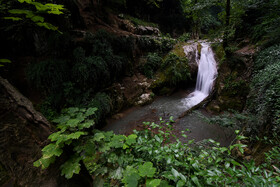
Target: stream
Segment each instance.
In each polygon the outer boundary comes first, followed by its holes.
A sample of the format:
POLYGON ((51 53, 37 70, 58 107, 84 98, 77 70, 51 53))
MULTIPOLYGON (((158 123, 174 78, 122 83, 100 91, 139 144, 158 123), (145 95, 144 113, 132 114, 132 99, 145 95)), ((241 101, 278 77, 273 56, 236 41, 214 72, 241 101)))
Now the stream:
MULTIPOLYGON (((151 104, 141 107, 133 107, 122 112, 122 117, 119 119, 107 119, 107 125, 102 130, 108 131, 111 130, 118 134, 128 134, 132 133, 134 129, 141 129, 143 121, 157 122, 160 117, 167 120, 170 116, 174 116, 174 120, 178 119, 181 114, 195 106, 204 100, 211 93, 217 73, 217 67, 213 52, 208 42, 201 42, 201 52, 199 56, 197 48, 198 43, 194 43, 184 46, 184 51, 187 58, 191 51, 196 50, 196 62, 198 65, 198 70, 196 87, 191 90, 182 90, 177 92, 170 96, 162 96, 158 97, 151 104)), ((191 114, 187 115, 180 119, 178 121, 174 126, 175 134, 180 134, 181 130, 189 129, 187 140, 193 139, 197 142, 209 138, 213 139, 221 143, 221 145, 226 146, 230 144, 232 140, 232 131, 217 125, 209 124, 203 121, 196 112, 192 112, 191 114)), ((198 109, 198 111, 206 117, 211 117, 204 109, 198 109)))

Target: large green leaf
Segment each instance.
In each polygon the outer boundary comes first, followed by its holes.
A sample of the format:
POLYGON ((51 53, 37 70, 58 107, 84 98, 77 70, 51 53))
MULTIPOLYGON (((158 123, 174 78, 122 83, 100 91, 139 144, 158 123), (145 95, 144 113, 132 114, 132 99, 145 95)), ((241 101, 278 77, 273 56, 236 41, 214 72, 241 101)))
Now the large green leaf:
POLYGON ((117 168, 119 169, 117 169, 112 172, 111 171, 111 175, 110 173, 112 179, 116 179, 120 180, 122 178, 123 174, 123 168, 119 167, 117 168))
POLYGON ((62 115, 64 116, 60 116, 60 117, 53 120, 53 122, 58 123, 66 123, 70 118, 70 116, 66 115, 62 115))
POLYGON ((55 162, 55 156, 51 156, 53 157, 46 157, 48 158, 43 157, 33 163, 33 166, 38 167, 42 166, 40 167, 43 169, 44 169, 48 168, 50 164, 55 162))
POLYGON ((140 178, 140 177, 136 169, 131 166, 127 166, 125 172, 124 171, 124 176, 122 180, 122 181, 125 185, 127 187, 137 187, 138 185, 138 181, 140 178))
POLYGON ((89 120, 89 121, 82 123, 78 124, 78 128, 81 130, 85 128, 89 128, 95 124, 94 120, 89 120))
POLYGON ((118 148, 124 147, 123 146, 124 142, 126 138, 124 135, 117 135, 113 136, 113 137, 110 143, 111 147, 118 148))
POLYGON ((160 186, 161 180, 162 179, 155 179, 151 180, 147 180, 146 185, 146 187, 155 187, 160 186))
POLYGON ((9 10, 9 13, 14 14, 21 14, 30 15, 34 15, 32 11, 28 10, 20 9, 13 9, 9 10))
POLYGON ((81 157, 76 155, 73 156, 62 165, 61 165, 60 169, 61 167, 61 175, 63 175, 68 179, 72 178, 73 174, 78 174, 80 171, 80 163, 79 163, 81 159, 81 157))
POLYGON ((126 142, 127 145, 131 145, 136 143, 136 141, 137 135, 133 134, 132 134, 128 136, 126 142))
POLYGON ((106 137, 104 135, 101 131, 100 133, 96 133, 94 136, 93 140, 99 142, 106 137))
MULTIPOLYGON (((11 60, 7 59, 0 59, 0 63, 11 63, 11 60)), ((16 19, 18 18, 13 17, 13 18, 10 18, 12 19, 15 18, 16 19)), ((6 16, 5 20, 7 18, 6 16)))
POLYGON ((97 108, 88 108, 85 114, 86 116, 90 116, 94 114, 95 114, 95 113, 97 110, 97 108))
POLYGON ((77 127, 78 125, 81 121, 78 119, 72 119, 68 120, 69 121, 65 124, 68 125, 70 127, 77 127))
POLYGON ((153 177, 156 171, 156 168, 153 167, 153 163, 149 162, 146 162, 142 165, 140 165, 138 171, 139 169, 139 174, 141 177, 145 177, 145 176, 149 177, 153 177))
POLYGON ((44 22, 44 18, 41 16, 32 16, 31 19, 33 22, 44 22))
POLYGON ((51 158, 49 157, 56 156, 60 156, 63 152, 63 151, 60 147, 59 145, 51 143, 52 144, 50 144, 46 146, 42 149, 43 155, 43 157, 47 158, 47 157, 51 158))

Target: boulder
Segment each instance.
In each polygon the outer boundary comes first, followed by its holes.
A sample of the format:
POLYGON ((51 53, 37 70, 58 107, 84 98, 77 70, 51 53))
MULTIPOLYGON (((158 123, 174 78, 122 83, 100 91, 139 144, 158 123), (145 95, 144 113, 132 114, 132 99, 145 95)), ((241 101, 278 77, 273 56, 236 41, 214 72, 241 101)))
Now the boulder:
POLYGON ((139 25, 136 29, 136 32, 134 33, 141 35, 154 35, 159 36, 160 34, 160 33, 159 29, 155 27, 147 26, 140 25, 140 27, 139 25))

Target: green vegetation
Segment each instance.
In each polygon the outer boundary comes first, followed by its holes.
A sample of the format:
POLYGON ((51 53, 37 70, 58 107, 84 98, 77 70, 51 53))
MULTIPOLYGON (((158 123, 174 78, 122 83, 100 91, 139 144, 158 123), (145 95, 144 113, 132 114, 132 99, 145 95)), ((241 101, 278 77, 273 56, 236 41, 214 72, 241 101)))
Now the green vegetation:
POLYGON ((97 109, 95 108, 82 109, 76 108, 70 108, 63 110, 61 116, 53 121, 58 124, 57 127, 59 131, 54 133, 49 136, 49 139, 53 142, 46 146, 42 150, 43 154, 42 158, 35 162, 34 161, 34 166, 38 167, 40 166, 44 169, 49 167, 49 165, 55 162, 56 158, 62 155, 64 147, 71 145, 73 146, 73 151, 75 152, 64 164, 60 166, 62 173, 67 179, 71 178, 74 174, 78 174, 80 171, 80 165, 79 163, 82 158, 80 154, 83 150, 80 149, 80 145, 85 137, 83 137, 89 133, 85 131, 91 127, 96 123, 89 117, 94 115, 97 109))
MULTIPOLYGON (((245 154, 246 145, 240 143, 247 138, 241 135, 236 130, 236 139, 238 143, 230 145, 229 148, 220 146, 220 144, 212 140, 205 141, 203 146, 197 146, 193 147, 193 140, 182 143, 173 133, 172 123, 174 123, 172 116, 169 121, 161 120, 159 124, 147 122, 143 122, 147 129, 140 131, 135 131, 130 136, 116 135, 111 132, 104 132, 96 130, 86 132, 85 130, 93 125, 93 120, 85 121, 87 117, 92 115, 96 109, 92 108, 88 109, 68 108, 66 116, 65 114, 53 121, 60 124, 58 124, 59 131, 51 135, 49 139, 53 142, 44 148, 42 158, 34 163, 35 166, 42 166, 43 169, 48 167, 54 160, 54 158, 62 154, 64 145, 73 145, 74 155, 61 166, 61 172, 67 178, 71 178, 75 173, 79 173, 80 169, 80 160, 84 162, 88 170, 94 177, 97 183, 101 183, 106 186, 118 185, 135 186, 141 185, 152 186, 183 186, 228 185, 232 186, 253 185, 257 184, 266 186, 271 185, 275 185, 280 182, 279 166, 279 147, 275 146, 272 151, 266 154, 268 162, 262 165, 256 166, 253 161, 249 162, 238 159, 234 153, 245 154)), ((187 137, 186 131, 182 131, 182 137, 187 137)))
POLYGON ((190 80, 190 72, 188 63, 188 59, 183 56, 183 57, 176 54, 174 52, 179 52, 175 50, 176 51, 172 51, 166 55, 163 59, 162 63, 160 66, 160 70, 157 75, 156 81, 153 82, 152 87, 153 91, 156 93, 161 95, 170 94, 170 88, 173 88, 179 85, 183 82, 186 82, 190 80))
POLYGON ((182 42, 186 42, 191 38, 190 33, 185 33, 181 35, 178 39, 178 41, 182 42))
POLYGON ((148 53, 147 57, 147 61, 146 62, 141 68, 143 74, 149 78, 152 78, 154 74, 158 69, 160 66, 162 62, 162 58, 156 53, 148 53))
POLYGON ((279 67, 280 61, 279 55, 280 51, 280 45, 275 45, 264 50, 258 55, 255 64, 255 72, 251 84, 251 89, 250 98, 248 103, 249 111, 253 113, 258 121, 254 126, 254 130, 259 131, 265 128, 269 128, 269 135, 274 134, 279 135, 280 131, 279 114, 280 116, 280 101, 279 97, 280 89, 280 65, 279 67))
POLYGON ((10 63, 12 62, 8 59, 0 59, 0 67, 4 66, 4 64, 9 63, 10 63))
POLYGON ((159 27, 158 24, 153 23, 149 22, 133 17, 129 15, 124 15, 124 18, 129 20, 136 26, 142 26, 140 25, 145 26, 149 26, 158 28, 159 27))
POLYGON ((177 84, 181 81, 185 81, 189 79, 190 77, 188 62, 187 58, 183 57, 180 57, 173 53, 169 53, 165 58, 161 66, 161 70, 162 68, 165 76, 168 81, 168 84, 172 85, 176 85, 177 84))
POLYGON ((55 58, 42 61, 38 63, 31 64, 27 70, 27 75, 30 82, 39 89, 40 89, 47 98, 45 102, 40 106, 43 106, 42 111, 45 115, 51 117, 63 107, 72 106, 91 106, 98 107, 100 110, 98 120, 110 113, 110 102, 108 96, 103 97, 101 93, 94 97, 98 91, 109 86, 121 76, 125 70, 128 63, 128 57, 125 55, 116 55, 116 51, 123 51, 130 47, 128 44, 130 41, 123 40, 110 36, 107 32, 101 31, 96 34, 87 36, 87 39, 89 47, 78 47, 73 50, 73 55, 68 59, 59 59, 55 58), (122 45, 123 49, 114 50, 116 45, 122 45), (104 102, 104 106, 100 105, 104 102))
MULTIPOLYGON (((48 168, 51 164, 64 162, 60 167, 62 175, 69 179, 80 172, 81 168, 85 165, 88 172, 93 176, 94 182, 108 186, 255 186, 280 186, 280 150, 279 146, 280 124, 280 7, 279 0, 221 0, 119 0, 95 1, 89 6, 72 1, 0 0, 1 29, 0 34, 2 48, 0 56, 0 73, 27 96, 35 96, 36 108, 55 124, 57 131, 49 136, 50 143, 42 149, 42 157, 33 164, 37 167, 48 168), (175 135, 172 117, 167 121, 161 120, 157 123, 144 122, 144 128, 127 136, 96 130, 105 123, 104 119, 113 113, 114 108, 120 109, 125 106, 123 86, 118 84, 123 77, 143 73, 146 77, 155 79, 151 87, 154 93, 164 94, 171 93, 174 89, 191 82, 190 68, 182 47, 189 39, 209 38, 216 39, 223 38, 223 42, 212 45, 217 57, 221 61, 219 71, 224 72, 218 79, 217 90, 214 94, 213 108, 224 114, 207 119, 208 123, 241 130, 236 132, 236 138, 229 147, 221 147, 219 143, 211 140, 195 143, 187 138, 187 130, 182 132, 180 137, 175 135), (141 36, 129 32, 123 20, 118 19, 117 14, 129 20, 136 26, 140 25, 158 27, 162 36, 141 36), (259 162, 255 157, 259 150, 265 152, 263 162, 259 162), (140 56, 146 56, 146 62, 137 67, 140 56), (229 108, 237 108, 240 112, 230 111, 229 108), (24 69, 28 80, 30 85, 25 82, 24 69), (255 51, 259 51, 255 56, 251 55, 255 51), (252 68, 252 77, 248 78, 252 68)), ((8 168, 3 168, 0 162, 0 183, 10 180, 7 174, 17 176, 8 168)), ((198 43, 198 52, 202 46, 198 43)), ((27 129, 32 131, 33 126, 27 129)))
POLYGON ((24 4, 20 6, 17 4, 13 2, 11 4, 2 0, 1 3, 1 7, 3 2, 4 6, 0 11, 2 11, 7 15, 3 18, 9 20, 10 20, 18 22, 19 21, 25 24, 28 23, 33 23, 37 25, 38 26, 43 27, 50 30, 58 31, 58 27, 57 27, 50 23, 45 21, 45 19, 43 15, 53 14, 54 15, 58 15, 63 14, 64 6, 62 5, 50 3, 43 4, 43 3, 35 1, 36 0, 18 0, 18 2, 16 3, 19 3, 24 4), (21 7, 24 6, 24 9, 17 9, 13 7, 21 7))

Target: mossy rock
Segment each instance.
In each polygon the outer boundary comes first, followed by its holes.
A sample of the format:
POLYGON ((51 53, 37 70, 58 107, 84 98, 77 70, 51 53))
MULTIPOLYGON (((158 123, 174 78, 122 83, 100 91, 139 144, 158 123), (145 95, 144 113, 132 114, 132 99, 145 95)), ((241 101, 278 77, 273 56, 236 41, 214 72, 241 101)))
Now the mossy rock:
POLYGON ((154 93, 159 94, 159 96, 161 92, 160 90, 168 85, 168 81, 164 73, 163 72, 159 72, 161 73, 158 73, 156 80, 151 84, 150 89, 152 89, 154 93))
POLYGON ((216 60, 221 63, 222 62, 225 60, 225 55, 226 55, 222 45, 222 43, 213 43, 211 46, 215 54, 216 60))
POLYGON ((198 54, 201 54, 202 46, 198 41, 197 50, 198 50, 198 54))
POLYGON ((179 42, 181 43, 177 43, 174 47, 174 48, 171 52, 180 57, 186 57, 186 55, 184 51, 184 48, 183 47, 188 44, 184 42, 179 42))
POLYGON ((212 101, 211 103, 207 105, 206 109, 212 113, 213 113, 217 114, 221 112, 221 108, 217 102, 218 101, 212 101))
POLYGON ((219 106, 222 111, 231 109, 233 110, 242 111, 246 103, 246 102, 243 98, 237 97, 231 98, 233 97, 224 96, 220 96, 218 99, 219 106))
POLYGON ((169 95, 173 93, 175 89, 176 88, 164 87, 159 90, 159 95, 169 95))

